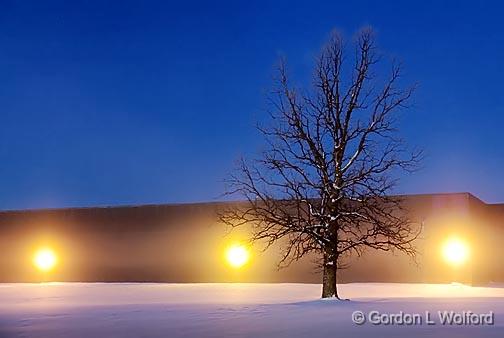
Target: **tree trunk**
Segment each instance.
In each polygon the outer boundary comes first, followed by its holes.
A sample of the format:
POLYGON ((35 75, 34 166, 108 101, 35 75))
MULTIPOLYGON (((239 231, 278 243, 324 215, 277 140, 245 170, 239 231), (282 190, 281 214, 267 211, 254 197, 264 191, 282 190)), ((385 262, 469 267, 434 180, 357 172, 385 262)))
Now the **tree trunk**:
POLYGON ((324 258, 323 281, 322 298, 329 298, 334 297, 340 299, 338 294, 337 285, 337 264, 336 259, 328 261, 324 258))

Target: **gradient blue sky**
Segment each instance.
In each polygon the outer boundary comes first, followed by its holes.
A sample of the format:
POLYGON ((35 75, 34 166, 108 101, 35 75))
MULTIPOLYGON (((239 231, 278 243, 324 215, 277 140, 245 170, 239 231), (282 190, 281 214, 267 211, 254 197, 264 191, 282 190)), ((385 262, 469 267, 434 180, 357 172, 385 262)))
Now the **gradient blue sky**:
POLYGON ((363 25, 375 27, 381 49, 406 63, 405 79, 420 84, 415 100, 415 107, 403 122, 403 135, 411 144, 423 147, 428 155, 421 172, 403 177, 398 193, 413 193, 469 191, 488 202, 504 201, 504 141, 503 137, 504 107, 503 82, 504 76, 504 26, 502 22, 503 8, 497 2, 459 1, 418 1, 407 5, 390 1, 359 1, 357 5, 350 1, 304 2, 214 1, 204 2, 184 1, 179 4, 149 1, 2 1, 0 7, 0 209, 206 201, 215 200, 223 191, 222 181, 240 155, 253 154, 261 147, 261 139, 254 128, 255 120, 263 118, 266 94, 270 87, 273 67, 280 55, 286 55, 292 72, 306 73, 310 71, 312 59, 331 30, 335 27, 349 37, 363 25))

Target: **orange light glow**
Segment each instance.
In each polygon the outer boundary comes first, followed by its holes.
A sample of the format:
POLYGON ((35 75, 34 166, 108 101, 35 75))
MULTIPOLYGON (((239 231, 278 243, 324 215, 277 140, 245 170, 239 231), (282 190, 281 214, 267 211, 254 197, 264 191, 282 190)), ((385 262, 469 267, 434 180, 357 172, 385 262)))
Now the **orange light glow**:
POLYGON ((232 245, 227 249, 226 254, 226 259, 229 265, 233 267, 234 268, 240 268, 246 264, 249 260, 250 256, 249 252, 245 246, 241 245, 232 245))
POLYGON ((44 249, 39 249, 35 254, 33 259, 33 263, 38 270, 45 272, 47 272, 51 270, 56 266, 57 262, 57 257, 55 253, 51 249, 47 248, 42 248, 44 249))
POLYGON ((469 258, 470 251, 468 245, 462 240, 456 237, 452 237, 446 241, 444 245, 442 250, 445 261, 450 264, 454 266, 459 266, 465 263, 469 258))

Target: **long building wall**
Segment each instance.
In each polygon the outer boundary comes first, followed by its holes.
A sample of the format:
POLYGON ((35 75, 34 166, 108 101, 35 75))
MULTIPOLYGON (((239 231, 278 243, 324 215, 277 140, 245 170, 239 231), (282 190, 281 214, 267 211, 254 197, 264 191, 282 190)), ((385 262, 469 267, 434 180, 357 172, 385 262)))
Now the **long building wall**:
MULTIPOLYGON (((251 262, 238 271, 226 265, 223 253, 230 244, 247 239, 247 229, 231 232, 217 221, 216 211, 222 207, 222 202, 178 205, 152 205, 129 207, 87 208, 0 212, 0 282, 67 281, 141 281, 164 282, 296 282, 319 283, 321 278, 314 262, 318 257, 307 257, 285 269, 277 270, 281 243, 264 252, 260 246, 252 247, 251 262), (35 269, 32 262, 34 252, 40 247, 50 247, 58 254, 58 264, 54 271, 44 274, 35 269)), ((405 198, 413 219, 425 223, 422 237, 417 244, 421 252, 416 263, 401 253, 369 251, 361 258, 353 258, 348 269, 342 271, 339 278, 343 281, 438 282, 457 281, 483 283, 493 280, 504 281, 504 271, 500 262, 503 234, 501 222, 504 218, 504 208, 497 205, 487 205, 469 194, 416 195, 405 198), (471 261, 463 267, 452 269, 441 259, 440 248, 444 239, 453 235, 461 236, 471 242, 471 261)))

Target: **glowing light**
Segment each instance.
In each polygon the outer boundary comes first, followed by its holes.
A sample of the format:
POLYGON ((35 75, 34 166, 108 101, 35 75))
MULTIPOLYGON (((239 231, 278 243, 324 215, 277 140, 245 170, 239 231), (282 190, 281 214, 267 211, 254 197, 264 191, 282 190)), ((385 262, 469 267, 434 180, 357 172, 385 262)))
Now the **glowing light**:
POLYGON ((446 241, 443 247, 443 256, 445 261, 455 266, 461 265, 467 261, 469 257, 469 248, 467 244, 463 241, 457 238, 451 238, 446 241))
POLYGON ((247 249, 247 248, 242 245, 234 245, 230 247, 229 247, 226 252, 226 259, 229 264, 230 265, 235 268, 239 268, 243 266, 248 262, 249 258, 249 253, 247 249))
POLYGON ((49 271, 54 268, 57 263, 57 258, 55 254, 51 249, 45 248, 37 251, 34 256, 33 262, 36 268, 40 270, 45 272, 49 271))

